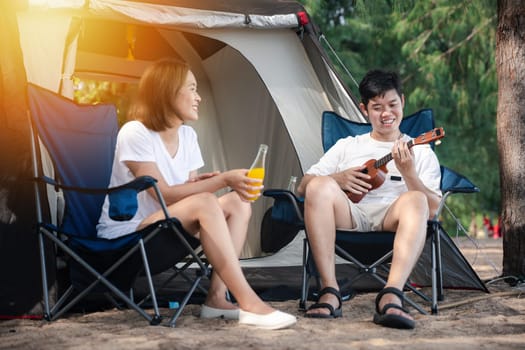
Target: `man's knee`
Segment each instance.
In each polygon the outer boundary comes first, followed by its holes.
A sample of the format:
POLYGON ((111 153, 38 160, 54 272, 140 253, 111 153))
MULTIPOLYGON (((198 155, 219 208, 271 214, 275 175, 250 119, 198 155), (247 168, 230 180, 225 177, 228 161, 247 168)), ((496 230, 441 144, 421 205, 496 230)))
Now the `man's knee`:
POLYGON ((328 196, 329 197, 333 197, 340 189, 338 185, 335 180, 328 176, 316 176, 310 180, 306 188, 305 193, 305 200, 317 200, 322 199, 326 200, 328 196))
POLYGON ((424 217, 427 218, 429 214, 429 210, 427 198, 425 194, 420 191, 407 191, 401 195, 399 199, 402 203, 402 207, 407 211, 417 212, 421 212, 424 217))

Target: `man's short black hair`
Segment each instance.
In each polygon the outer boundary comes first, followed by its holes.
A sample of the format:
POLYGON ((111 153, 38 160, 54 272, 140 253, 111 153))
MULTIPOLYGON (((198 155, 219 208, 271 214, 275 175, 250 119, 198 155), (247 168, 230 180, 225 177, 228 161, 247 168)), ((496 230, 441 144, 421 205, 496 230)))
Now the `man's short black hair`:
POLYGON ((382 96, 389 90, 395 89, 399 96, 402 96, 402 84, 399 75, 393 71, 377 70, 368 71, 359 85, 359 90, 362 103, 367 107, 369 100, 378 96, 382 96))

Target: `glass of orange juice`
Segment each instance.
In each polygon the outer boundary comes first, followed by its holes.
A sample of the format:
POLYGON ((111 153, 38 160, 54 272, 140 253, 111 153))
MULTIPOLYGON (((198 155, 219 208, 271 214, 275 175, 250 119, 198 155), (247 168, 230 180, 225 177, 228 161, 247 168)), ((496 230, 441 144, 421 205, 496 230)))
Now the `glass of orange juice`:
MULTIPOLYGON (((268 146, 264 144, 260 144, 258 152, 254 161, 247 174, 248 177, 255 179, 259 179, 262 183, 264 179, 265 173, 265 160, 268 148, 268 146)), ((257 195, 260 193, 260 190, 253 190, 255 191, 250 190, 249 193, 254 195, 253 200, 255 200, 257 195)))

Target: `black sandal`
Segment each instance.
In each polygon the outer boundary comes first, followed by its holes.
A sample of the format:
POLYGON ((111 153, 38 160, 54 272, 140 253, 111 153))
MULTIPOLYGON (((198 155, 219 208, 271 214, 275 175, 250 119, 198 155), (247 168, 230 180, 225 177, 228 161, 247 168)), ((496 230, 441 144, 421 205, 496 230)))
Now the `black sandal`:
POLYGON ((396 288, 392 287, 388 287, 381 290, 378 294, 375 301, 376 308, 376 312, 373 319, 374 323, 385 327, 401 329, 413 329, 415 326, 415 322, 408 318, 400 315, 394 314, 386 314, 386 311, 391 308, 399 309, 405 313, 409 314, 409 311, 403 307, 404 303, 404 295, 402 291, 396 288), (381 311, 379 308, 379 303, 382 297, 386 294, 390 294, 390 293, 396 295, 400 299, 402 304, 401 306, 396 304, 391 303, 385 304, 381 311))
POLYGON ((339 291, 331 287, 327 287, 322 289, 319 293, 318 299, 320 299, 323 295, 327 294, 331 294, 337 297, 339 304, 338 308, 336 310, 330 303, 321 303, 317 302, 310 306, 307 311, 315 309, 319 309, 324 308, 328 309, 330 312, 329 314, 315 313, 305 314, 305 317, 312 318, 335 318, 342 317, 342 301, 341 296, 339 291))

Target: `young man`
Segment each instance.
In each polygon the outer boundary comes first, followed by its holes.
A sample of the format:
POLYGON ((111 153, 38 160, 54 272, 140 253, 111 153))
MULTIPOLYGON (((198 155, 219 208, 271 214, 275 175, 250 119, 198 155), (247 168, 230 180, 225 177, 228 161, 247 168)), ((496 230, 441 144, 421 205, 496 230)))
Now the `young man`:
POLYGON ((402 328, 415 328, 414 320, 403 307, 403 287, 417 261, 425 242, 427 221, 437 210, 441 194, 439 189, 440 179, 440 167, 436 156, 428 144, 410 148, 406 144, 411 138, 401 133, 399 127, 403 117, 404 97, 399 76, 392 72, 373 70, 366 74, 359 86, 361 97, 360 109, 372 125, 371 133, 340 140, 314 165, 307 171, 298 188, 298 193, 305 197, 304 217, 310 246, 316 265, 320 274, 321 288, 318 301, 307 310, 306 317, 330 318, 341 317, 341 299, 335 273, 335 234, 336 228, 360 231, 376 231, 383 230, 395 232, 394 247, 391 267, 386 286, 377 296, 374 322, 387 327, 402 328), (387 164, 388 175, 381 186, 371 191, 371 176, 362 172, 365 162, 371 159, 379 159, 391 152, 394 159, 387 164), (348 194, 365 195, 357 204, 349 199, 348 194))

